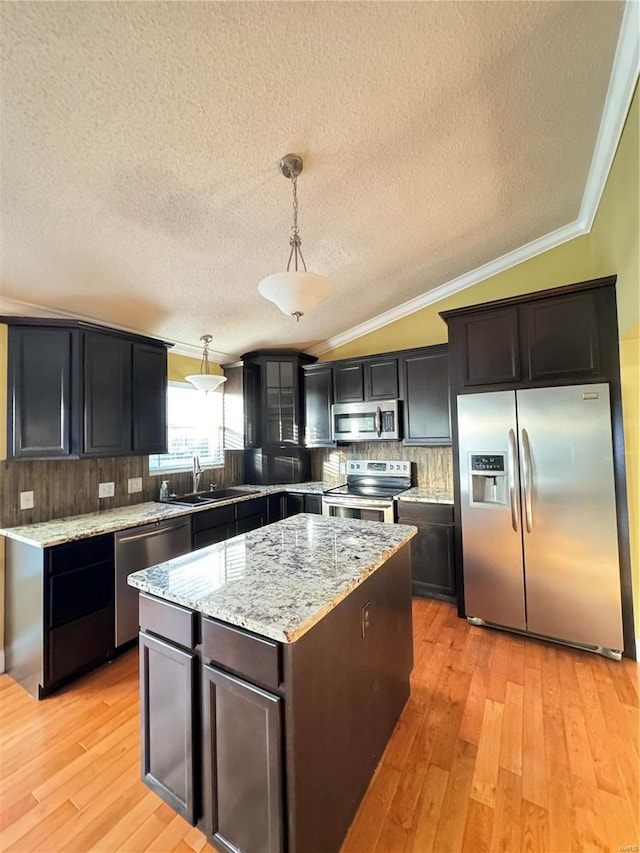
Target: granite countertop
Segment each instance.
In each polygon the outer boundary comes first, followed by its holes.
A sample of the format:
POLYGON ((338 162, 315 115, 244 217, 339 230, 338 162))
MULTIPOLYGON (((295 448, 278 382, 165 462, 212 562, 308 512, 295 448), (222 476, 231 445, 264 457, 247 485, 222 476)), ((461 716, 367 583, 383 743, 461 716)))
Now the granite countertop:
POLYGON ((445 489, 439 489, 431 487, 414 487, 399 494, 396 499, 400 501, 447 504, 453 505, 453 494, 449 491, 445 489))
POLYGON ((321 482, 309 482, 296 484, 260 486, 244 485, 231 488, 256 490, 257 494, 234 497, 195 507, 186 505, 166 504, 153 501, 91 513, 73 516, 21 526, 0 529, 1 535, 41 548, 49 547, 77 540, 171 518, 195 513, 258 497, 285 491, 321 494, 326 485, 321 482))
POLYGON ((294 643, 416 534, 417 528, 406 525, 341 519, 302 513, 242 535, 129 575, 128 583, 140 590, 220 620, 281 642, 294 643))

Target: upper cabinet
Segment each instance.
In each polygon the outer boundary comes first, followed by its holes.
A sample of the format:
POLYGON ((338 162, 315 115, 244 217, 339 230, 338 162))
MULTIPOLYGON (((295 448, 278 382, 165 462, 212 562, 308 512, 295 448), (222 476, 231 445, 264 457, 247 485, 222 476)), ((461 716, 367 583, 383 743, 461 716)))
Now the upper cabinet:
POLYGON ((8 458, 58 458, 62 457, 139 455, 166 452, 166 407, 167 361, 166 344, 72 321, 44 321, 6 316, 3 321, 9 323, 8 420, 8 458))
POLYGON ((402 444, 420 446, 436 445, 443 446, 451 443, 447 344, 340 361, 326 362, 305 367, 304 397, 305 405, 305 443, 307 447, 332 447, 336 444, 331 438, 331 405, 337 403, 401 399, 402 444))
POLYGON ((602 380, 608 375, 611 358, 611 341, 616 339, 615 296, 615 276, 487 304, 442 313, 448 325, 451 381, 454 392, 488 387, 506 388, 577 383, 602 380))
POLYGON ((403 401, 403 445, 432 445, 441 446, 451 444, 451 438, 448 363, 448 346, 444 344, 402 353, 399 358, 401 393, 403 401))
POLYGON ((341 403, 381 400, 396 399, 399 393, 398 376, 398 361, 396 356, 388 354, 380 357, 370 357, 333 363, 334 402, 341 403))
POLYGON ((244 404, 245 448, 272 447, 302 447, 304 443, 304 408, 302 394, 302 366, 315 361, 314 357, 298 352, 282 350, 252 352, 242 356, 244 379, 244 404))

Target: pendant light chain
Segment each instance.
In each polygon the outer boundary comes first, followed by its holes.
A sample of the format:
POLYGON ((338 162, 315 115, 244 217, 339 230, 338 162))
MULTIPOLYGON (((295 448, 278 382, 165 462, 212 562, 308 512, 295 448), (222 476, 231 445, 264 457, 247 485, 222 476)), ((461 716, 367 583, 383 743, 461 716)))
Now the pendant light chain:
POLYGON ((300 258, 305 272, 308 270, 301 251, 301 239, 299 235, 298 222, 298 208, 297 185, 297 176, 293 175, 291 178, 293 190, 293 224, 291 230, 290 244, 291 250, 287 266, 287 271, 289 271, 292 258, 294 259, 294 265, 295 271, 298 271, 298 257, 300 258))
POLYGON ((212 339, 210 335, 204 335, 200 337, 203 342, 203 355, 200 367, 201 374, 210 374, 209 361, 208 359, 209 345, 210 340, 212 339))

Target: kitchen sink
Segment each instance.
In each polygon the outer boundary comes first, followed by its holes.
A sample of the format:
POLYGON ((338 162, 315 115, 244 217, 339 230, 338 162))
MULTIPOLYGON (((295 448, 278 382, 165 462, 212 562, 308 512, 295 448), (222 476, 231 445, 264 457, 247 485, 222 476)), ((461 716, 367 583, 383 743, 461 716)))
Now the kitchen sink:
POLYGON ((170 497, 162 502, 180 505, 198 506, 232 498, 259 494, 259 491, 227 488, 223 488, 206 492, 192 493, 170 497))

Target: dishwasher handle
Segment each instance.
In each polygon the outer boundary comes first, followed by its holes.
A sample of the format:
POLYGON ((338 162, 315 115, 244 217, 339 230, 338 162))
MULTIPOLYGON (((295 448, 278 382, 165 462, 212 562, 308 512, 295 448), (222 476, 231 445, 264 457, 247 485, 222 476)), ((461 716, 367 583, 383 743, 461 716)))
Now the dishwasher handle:
POLYGON ((183 529, 189 525, 189 521, 183 521, 183 523, 167 525, 159 527, 139 533, 122 536, 117 536, 117 540, 118 544, 128 543, 144 539, 148 539, 171 532, 183 529))

